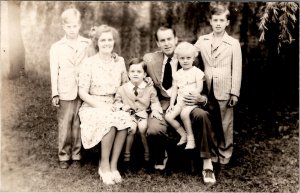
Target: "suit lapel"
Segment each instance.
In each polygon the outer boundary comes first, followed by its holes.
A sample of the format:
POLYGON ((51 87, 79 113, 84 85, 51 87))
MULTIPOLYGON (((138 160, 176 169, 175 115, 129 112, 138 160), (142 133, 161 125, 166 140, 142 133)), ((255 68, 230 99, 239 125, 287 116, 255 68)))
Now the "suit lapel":
POLYGON ((223 35, 222 41, 220 45, 215 54, 216 58, 217 57, 228 48, 228 44, 231 44, 231 42, 227 33, 225 31, 224 37, 223 35))
POLYGON ((209 60, 210 62, 212 59, 212 54, 211 56, 212 51, 211 48, 212 50, 211 46, 212 42, 212 37, 213 33, 208 34, 205 38, 206 41, 205 42, 204 49, 205 47, 205 54, 209 57, 207 57, 209 60))
POLYGON ((153 66, 154 69, 152 69, 156 72, 154 74, 157 80, 157 82, 161 83, 162 71, 163 60, 164 56, 163 58, 163 53, 157 53, 157 56, 159 57, 155 57, 155 60, 153 66))

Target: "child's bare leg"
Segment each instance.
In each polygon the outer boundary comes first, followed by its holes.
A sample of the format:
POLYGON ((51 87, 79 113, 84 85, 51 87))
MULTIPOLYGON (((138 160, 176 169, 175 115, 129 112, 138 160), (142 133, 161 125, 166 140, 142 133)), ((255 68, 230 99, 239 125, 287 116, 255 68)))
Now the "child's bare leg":
POLYGON ((184 129, 180 124, 175 118, 179 115, 181 111, 181 107, 177 105, 175 105, 174 110, 171 112, 166 114, 165 116, 165 120, 174 128, 175 128, 177 132, 181 137, 180 141, 177 144, 178 146, 183 144, 186 143, 187 137, 186 131, 184 129))
POLYGON ((147 119, 141 119, 138 123, 138 128, 141 136, 141 140, 143 144, 144 150, 144 159, 145 161, 149 161, 150 156, 149 153, 149 147, 147 141, 146 135, 147 127, 147 119))
POLYGON ((194 107, 190 106, 185 106, 182 110, 180 114, 182 120, 186 130, 187 134, 187 144, 185 148, 186 149, 191 149, 195 148, 195 141, 192 128, 192 124, 190 118, 190 114, 194 107))
POLYGON ((137 127, 136 123, 132 122, 132 126, 131 127, 128 131, 128 133, 126 138, 126 142, 124 154, 124 161, 126 162, 130 161, 131 155, 131 150, 134 139, 134 138, 136 131, 137 127))

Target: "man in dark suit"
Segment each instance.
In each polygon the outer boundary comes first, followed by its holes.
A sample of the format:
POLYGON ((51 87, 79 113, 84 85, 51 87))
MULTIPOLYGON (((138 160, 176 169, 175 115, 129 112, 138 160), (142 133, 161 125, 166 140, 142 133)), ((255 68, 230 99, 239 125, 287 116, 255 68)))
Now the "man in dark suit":
MULTIPOLYGON (((162 26, 157 31, 155 35, 157 46, 162 50, 152 53, 147 53, 143 58, 147 66, 147 73, 152 79, 158 94, 159 99, 164 112, 163 117, 170 103, 172 80, 172 76, 180 67, 177 59, 173 57, 174 51, 178 41, 175 30, 169 27, 162 26)), ((209 113, 201 108, 207 104, 207 97, 204 95, 199 93, 197 94, 192 94, 185 96, 184 102, 188 105, 199 105, 191 113, 191 118, 193 126, 193 129, 196 141, 196 147, 199 151, 200 156, 203 160, 203 172, 202 170, 203 178, 205 183, 216 183, 211 160, 212 155, 214 152, 212 147, 215 145, 213 140, 211 124, 209 117, 209 113)), ((175 129, 168 129, 169 125, 164 119, 160 120, 149 117, 147 135, 150 148, 150 155, 154 165, 154 168, 160 170, 164 170, 168 159, 168 155, 170 151, 169 144, 171 140, 170 137, 170 131, 175 129)))

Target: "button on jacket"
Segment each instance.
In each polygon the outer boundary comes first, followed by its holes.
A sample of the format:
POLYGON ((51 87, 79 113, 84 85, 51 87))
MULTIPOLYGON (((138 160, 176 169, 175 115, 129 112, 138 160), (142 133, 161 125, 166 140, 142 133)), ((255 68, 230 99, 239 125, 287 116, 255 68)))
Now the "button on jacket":
POLYGON ((85 57, 86 59, 88 47, 91 45, 91 40, 88 39, 81 36, 79 36, 77 42, 75 46, 70 45, 68 40, 64 37, 59 41, 55 43, 51 46, 50 53, 50 65, 51 77, 52 97, 56 96, 58 95, 61 100, 73 100, 77 97, 78 89, 78 76, 80 65, 85 57))
POLYGON ((127 105, 134 110, 135 110, 136 114, 137 115, 143 118, 147 118, 149 116, 146 112, 146 110, 150 107, 153 112, 155 110, 162 114, 163 113, 162 108, 158 99, 156 89, 152 86, 147 86, 145 82, 142 82, 138 87, 137 92, 138 90, 138 94, 137 97, 134 93, 134 86, 131 82, 127 82, 127 83, 118 88, 117 92, 115 96, 115 102, 118 107, 122 107, 122 105, 127 105))
POLYGON ((195 44, 195 46, 201 53, 205 68, 204 70, 206 77, 209 92, 211 88, 211 83, 213 79, 213 84, 214 92, 216 99, 221 100, 228 100, 231 94, 238 96, 240 95, 241 80, 242 72, 242 58, 241 49, 239 41, 235 39, 230 36, 225 32, 221 43, 214 53, 212 49, 213 33, 201 36, 199 38, 195 44))

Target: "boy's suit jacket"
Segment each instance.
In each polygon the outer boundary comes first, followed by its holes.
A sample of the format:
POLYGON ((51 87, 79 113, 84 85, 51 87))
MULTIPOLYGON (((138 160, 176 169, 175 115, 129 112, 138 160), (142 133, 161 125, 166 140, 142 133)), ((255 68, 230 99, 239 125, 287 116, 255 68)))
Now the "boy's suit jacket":
POLYGON ((50 67, 51 77, 52 97, 57 96, 62 100, 73 100, 77 97, 78 93, 78 76, 80 65, 87 55, 88 48, 91 43, 91 40, 80 36, 78 38, 78 45, 75 51, 68 43, 66 36, 57 42, 52 45, 50 51, 50 67))
POLYGON ((114 102, 117 106, 118 108, 123 107, 123 105, 127 105, 135 111, 136 115, 143 118, 147 118, 148 116, 147 112, 146 112, 149 108, 153 111, 155 110, 160 113, 163 113, 162 108, 158 99, 156 89, 152 86, 148 86, 146 85, 138 88, 138 96, 134 95, 133 88, 134 87, 131 82, 128 82, 119 87, 116 93, 114 102))
POLYGON ((214 57, 212 57, 212 49, 213 33, 205 35, 199 37, 198 41, 195 43, 195 47, 201 52, 202 59, 204 64, 204 72, 205 72, 208 91, 210 91, 212 79, 213 79, 214 94, 217 100, 228 100, 231 94, 238 96, 240 95, 241 80, 242 74, 242 58, 241 49, 239 41, 235 39, 230 36, 225 32, 221 43, 219 47, 214 54, 214 57))

